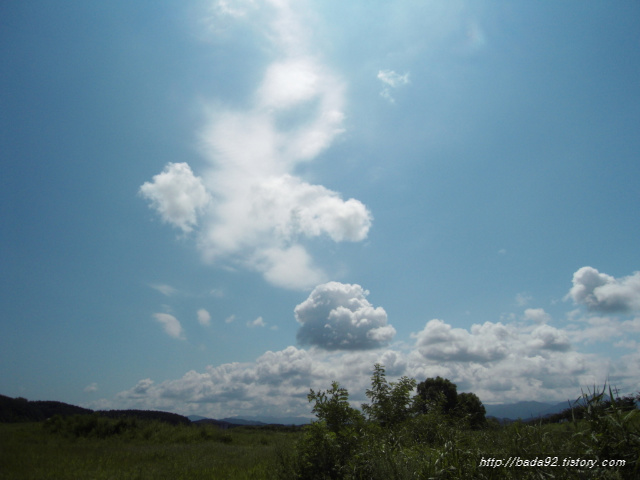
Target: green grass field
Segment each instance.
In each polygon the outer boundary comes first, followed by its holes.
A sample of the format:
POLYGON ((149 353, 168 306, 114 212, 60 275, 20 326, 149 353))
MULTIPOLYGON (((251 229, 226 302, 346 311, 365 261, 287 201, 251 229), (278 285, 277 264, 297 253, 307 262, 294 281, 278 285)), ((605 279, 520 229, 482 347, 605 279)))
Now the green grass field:
MULTIPOLYGON (((298 453, 301 445, 311 445, 314 454, 330 453, 332 438, 325 446, 309 444, 312 430, 291 431, 244 427, 223 431, 214 426, 172 425, 160 422, 127 419, 117 420, 85 416, 43 422, 0 424, 0 479, 255 479, 326 478, 321 470, 310 476, 301 472, 298 453)), ((466 478, 500 479, 505 478, 633 478, 623 473, 626 469, 609 469, 598 474, 566 468, 510 469, 478 468, 482 456, 534 458, 594 457, 593 452, 587 456, 583 440, 589 431, 588 423, 538 425, 514 424, 507 426, 494 425, 482 430, 461 429, 431 421, 419 426, 420 439, 401 438, 393 438, 382 432, 360 438, 357 449, 366 454, 355 462, 359 465, 343 478, 458 478, 464 472, 466 478)))
POLYGON ((290 451, 299 437, 300 433, 239 428, 223 431, 211 426, 173 426, 156 422, 137 422, 136 426, 119 433, 110 435, 74 435, 67 432, 52 432, 41 423, 0 424, 0 479, 165 479, 169 480, 188 479, 266 479, 277 478, 278 472, 277 457, 283 452, 290 451))

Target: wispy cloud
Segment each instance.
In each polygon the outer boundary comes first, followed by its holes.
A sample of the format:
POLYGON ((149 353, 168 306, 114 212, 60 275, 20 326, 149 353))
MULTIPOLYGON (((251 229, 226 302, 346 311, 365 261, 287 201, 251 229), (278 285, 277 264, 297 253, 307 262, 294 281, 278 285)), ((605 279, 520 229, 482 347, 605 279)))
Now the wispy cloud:
POLYGON ((166 296, 170 296, 174 295, 178 293, 177 289, 169 285, 163 284, 153 284, 149 286, 166 296))
POLYGON ((515 301, 518 306, 522 307, 528 305, 533 299, 533 297, 525 292, 521 292, 516 295, 515 301))
POLYGON ((84 388, 84 392, 89 393, 93 393, 97 391, 98 391, 98 385, 95 381, 84 388))
MULTIPOLYGON (((202 176, 195 176, 187 164, 168 164, 164 171, 142 186, 140 191, 162 218, 187 233, 197 229, 197 245, 208 262, 230 262, 260 272, 271 284, 292 289, 309 289, 327 279, 327 274, 314 261, 304 244, 304 238, 327 236, 336 242, 348 241, 357 242, 366 238, 372 223, 372 215, 363 203, 355 199, 344 200, 340 194, 321 185, 313 185, 294 175, 295 168, 301 163, 312 160, 329 147, 343 130, 344 87, 342 80, 306 49, 306 27, 295 9, 296 4, 285 1, 268 2, 271 14, 267 37, 278 54, 276 59, 269 65, 248 106, 240 111, 217 106, 211 113, 210 120, 201 135, 204 153, 208 163, 202 176)), ((217 5, 234 17, 233 10, 226 1, 217 5)))
POLYGON ((377 75, 377 77, 383 84, 383 88, 380 93, 381 96, 391 103, 396 103, 391 93, 391 89, 395 89, 409 83, 409 72, 401 75, 392 70, 380 70, 377 75))

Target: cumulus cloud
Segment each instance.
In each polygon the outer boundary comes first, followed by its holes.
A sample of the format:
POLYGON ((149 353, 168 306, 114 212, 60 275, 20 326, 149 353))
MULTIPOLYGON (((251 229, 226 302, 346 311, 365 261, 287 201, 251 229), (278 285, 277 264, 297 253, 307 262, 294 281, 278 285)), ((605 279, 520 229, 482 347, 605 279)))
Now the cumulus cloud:
POLYGON ((487 322, 467 329, 454 327, 440 320, 432 320, 420 331, 413 334, 416 343, 389 349, 381 348, 369 350, 328 350, 320 348, 304 349, 292 346, 279 351, 268 351, 251 362, 225 364, 207 367, 203 372, 189 371, 180 378, 155 383, 149 379, 142 380, 130 389, 120 393, 117 398, 119 408, 168 409, 186 414, 196 413, 216 417, 246 414, 287 415, 310 415, 310 407, 306 397, 310 389, 327 389, 334 380, 348 389, 354 407, 367 400, 364 394, 369 385, 373 365, 378 362, 385 366, 388 378, 392 381, 403 375, 422 380, 439 375, 448 378, 458 385, 459 391, 473 391, 486 403, 537 399, 562 401, 579 395, 581 387, 600 383, 613 376, 626 383, 637 385, 639 371, 628 368, 623 361, 614 363, 593 354, 580 353, 571 348, 564 331, 545 325, 536 326, 533 330, 526 324, 504 324, 487 322), (454 337, 453 351, 444 350, 432 338, 454 337), (435 352, 429 349, 436 344, 435 352))
POLYGON ((412 335, 416 340, 416 347, 421 356, 429 361, 454 362, 473 362, 487 365, 506 360, 510 357, 532 357, 549 355, 549 351, 567 351, 571 348, 568 333, 543 323, 549 321, 550 317, 541 309, 528 309, 525 314, 525 319, 532 320, 539 324, 532 328, 527 324, 510 323, 508 324, 488 322, 472 325, 470 329, 455 328, 441 320, 436 319, 429 321, 421 331, 412 335))
MULTIPOLYGON (((326 280, 326 274, 314 261, 304 244, 305 239, 326 236, 336 242, 357 242, 366 238, 372 223, 372 215, 361 201, 351 198, 344 200, 340 194, 321 185, 312 185, 293 174, 298 164, 312 160, 329 147, 343 130, 344 83, 306 49, 306 28, 292 3, 280 1, 269 3, 268 39, 279 55, 266 69, 264 76, 247 105, 239 110, 217 105, 201 133, 203 152, 207 161, 202 177, 195 177, 187 164, 170 164, 164 171, 142 186, 140 192, 165 221, 179 227, 186 233, 197 229, 197 245, 208 262, 232 262, 259 272, 272 284, 290 289, 308 289, 326 280)), ((240 21, 248 5, 237 10, 228 2, 218 2, 217 10, 240 21)))
POLYGON ((573 286, 566 297, 571 299, 577 304, 583 304, 590 310, 595 311, 613 313, 617 312, 621 313, 640 310, 640 272, 636 272, 632 275, 618 279, 604 273, 600 273, 597 269, 585 265, 573 274, 573 286))
POLYGON ((470 332, 464 329, 452 327, 441 320, 433 319, 426 324, 422 331, 412 335, 416 340, 417 349, 426 359, 442 361, 461 361, 466 362, 470 361, 484 363, 504 358, 509 350, 509 343, 513 341, 514 335, 512 329, 500 323, 486 322, 482 325, 473 325, 470 332))
POLYGON ((209 312, 207 310, 203 309, 198 309, 197 314, 198 322, 203 326, 209 326, 211 321, 211 317, 209 312))
POLYGON ((152 315, 163 327, 166 333, 172 337, 179 339, 185 339, 182 327, 180 323, 177 318, 172 315, 165 313, 156 313, 152 315))
MULTIPOLYGON (((552 327, 550 315, 542 309, 526 309, 523 314, 504 316, 510 320, 479 323, 463 328, 439 319, 430 320, 410 336, 412 342, 399 342, 390 347, 385 345, 394 337, 395 330, 387 323, 387 315, 381 307, 374 308, 366 299, 368 292, 358 285, 331 282, 318 286, 293 312, 300 325, 298 336, 299 342, 311 344, 309 349, 291 346, 278 351, 268 351, 251 362, 222 364, 208 367, 201 372, 189 371, 179 378, 156 383, 147 377, 117 396, 111 408, 159 409, 215 417, 258 414, 273 415, 310 415, 310 406, 306 398, 309 388, 326 390, 334 379, 348 389, 353 406, 366 402, 365 392, 369 385, 372 368, 375 363, 384 364, 390 382, 404 375, 420 380, 440 375, 456 383, 459 391, 473 391, 484 403, 510 402, 523 400, 560 401, 578 397, 582 388, 609 381, 628 389, 622 394, 633 393, 640 379, 640 356, 635 348, 640 341, 640 317, 632 318, 589 314, 583 317, 577 309, 568 315, 569 324, 562 328, 552 327), (597 340, 631 351, 618 359, 578 350, 597 340)), ((260 317, 251 323, 265 323, 260 317)))
POLYGON ((252 362, 240 363, 230 363, 207 367, 203 372, 189 371, 180 378, 155 383, 149 379, 142 380, 130 389, 119 393, 116 399, 118 408, 168 409, 186 414, 197 413, 215 418, 237 415, 261 414, 266 415, 294 415, 311 416, 307 395, 310 388, 326 390, 334 379, 351 391, 350 400, 355 408, 366 399, 364 393, 368 385, 374 363, 383 363, 390 375, 401 374, 407 370, 401 354, 390 351, 363 351, 334 353, 321 350, 306 350, 291 346, 280 351, 268 351, 252 362))
POLYGON ((210 202, 210 196, 199 177, 194 176, 192 171, 187 163, 168 163, 162 173, 154 176, 152 182, 146 182, 141 186, 139 191, 142 196, 149 201, 151 205, 160 215, 164 222, 169 223, 181 229, 186 233, 191 232, 197 224, 197 215, 210 202))
POLYGON ((382 82, 384 86, 380 93, 381 96, 391 103, 395 103, 395 100, 391 94, 391 90, 407 84, 409 83, 409 72, 401 75, 392 70, 380 70, 377 75, 377 78, 382 82))
POLYGON ((297 337, 299 343, 317 346, 327 350, 353 350, 377 348, 386 344, 393 338, 396 332, 392 326, 387 324, 387 314, 382 307, 374 308, 365 297, 370 293, 357 284, 345 284, 337 282, 331 282, 317 286, 306 300, 297 306, 294 311, 296 320, 301 324, 297 337))
POLYGON ((534 328, 531 334, 532 340, 529 347, 535 350, 545 350, 566 351, 571 348, 567 333, 548 325, 544 324, 534 328))
POLYGON ((589 315, 583 318, 573 318, 579 323, 569 324, 566 330, 570 337, 572 342, 576 342, 588 344, 609 342, 613 339, 623 337, 627 340, 631 340, 633 335, 637 335, 640 330, 640 318, 636 318, 624 321, 612 316, 605 316, 589 315))

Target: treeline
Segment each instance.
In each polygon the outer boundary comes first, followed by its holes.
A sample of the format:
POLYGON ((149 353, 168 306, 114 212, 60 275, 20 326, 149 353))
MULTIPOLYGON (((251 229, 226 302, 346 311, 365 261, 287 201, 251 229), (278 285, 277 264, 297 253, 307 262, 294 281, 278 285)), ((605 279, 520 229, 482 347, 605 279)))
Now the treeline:
POLYGON ((30 401, 22 397, 12 398, 0 394, 0 422, 8 423, 27 422, 41 422, 56 416, 65 417, 80 415, 92 415, 114 419, 135 418, 141 420, 155 420, 174 425, 184 424, 186 425, 191 423, 187 417, 173 413, 160 411, 138 410, 105 410, 97 411, 56 401, 30 401))

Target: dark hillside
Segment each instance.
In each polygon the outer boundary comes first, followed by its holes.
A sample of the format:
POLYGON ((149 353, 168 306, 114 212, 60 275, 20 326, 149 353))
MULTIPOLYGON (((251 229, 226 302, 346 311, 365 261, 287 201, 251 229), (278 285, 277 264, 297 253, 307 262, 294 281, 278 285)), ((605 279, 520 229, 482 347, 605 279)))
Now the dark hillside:
POLYGON ((31 401, 20 397, 16 398, 0 395, 0 423, 36 422, 43 421, 57 415, 64 417, 79 415, 97 414, 104 417, 117 419, 124 418, 135 418, 145 420, 156 420, 175 425, 183 424, 187 425, 191 423, 187 417, 169 412, 138 410, 115 410, 94 412, 93 410, 57 401, 31 401))
POLYGON ((107 411, 99 411, 95 413, 108 418, 118 419, 123 418, 135 418, 143 420, 156 420, 175 425, 183 424, 188 425, 192 423, 187 417, 178 414, 160 411, 140 410, 111 410, 107 411))
POLYGON ((29 401, 22 397, 14 398, 0 395, 0 422, 8 423, 25 422, 33 422, 42 421, 55 415, 67 416, 72 415, 93 413, 91 410, 57 401, 29 401))

